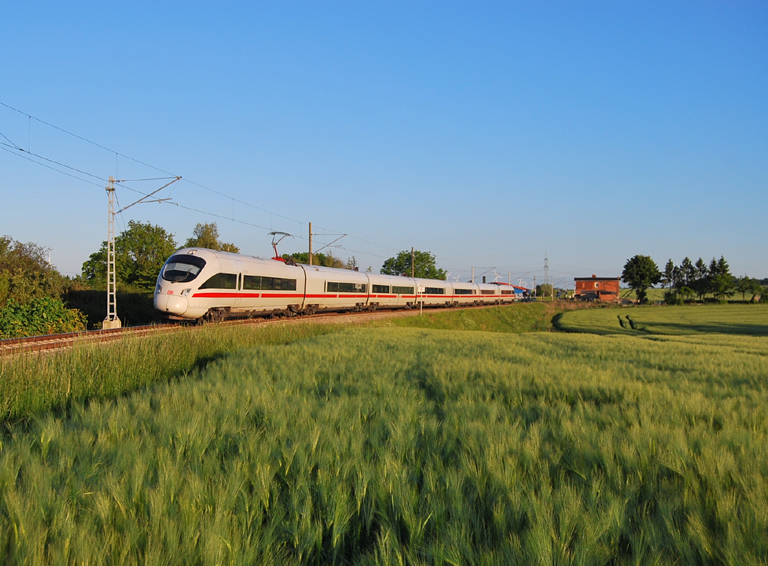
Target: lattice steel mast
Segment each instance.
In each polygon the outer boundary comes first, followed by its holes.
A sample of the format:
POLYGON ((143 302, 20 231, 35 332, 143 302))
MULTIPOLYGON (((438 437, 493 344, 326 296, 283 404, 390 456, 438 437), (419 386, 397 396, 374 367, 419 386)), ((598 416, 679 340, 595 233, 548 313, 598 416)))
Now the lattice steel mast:
MULTIPOLYGON (((110 176, 109 179, 109 185, 106 189, 108 196, 108 209, 107 274, 107 315, 103 322, 102 328, 106 329, 121 328, 121 322, 117 315, 116 298, 116 283, 115 236, 114 232, 115 214, 114 206, 115 194, 115 183, 119 181, 110 176)), ((121 209, 118 213, 122 212, 127 209, 136 204, 150 202, 164 202, 170 200, 169 198, 163 199, 145 200, 182 178, 178 176, 162 187, 145 196, 133 203, 121 209)))
POLYGON ((115 187, 114 188, 115 179, 109 176, 109 185, 106 189, 108 196, 108 225, 107 258, 107 315, 103 322, 103 329, 121 328, 121 322, 117 315, 116 300, 116 283, 115 260, 115 237, 114 230, 115 214, 114 209, 115 187))

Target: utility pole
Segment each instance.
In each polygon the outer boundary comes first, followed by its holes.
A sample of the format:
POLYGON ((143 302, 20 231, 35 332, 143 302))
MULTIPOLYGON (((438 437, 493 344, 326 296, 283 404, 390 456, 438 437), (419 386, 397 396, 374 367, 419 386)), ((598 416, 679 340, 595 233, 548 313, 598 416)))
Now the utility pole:
POLYGON ((309 245, 308 260, 308 264, 312 266, 312 235, 313 237, 312 228, 312 224, 313 223, 309 222, 309 245))
POLYGON ((412 247, 411 252, 411 277, 415 279, 415 268, 414 251, 414 247, 412 247))
POLYGON ((545 250, 544 266, 545 276, 545 283, 549 285, 549 281, 548 268, 549 270, 548 263, 547 250, 545 250))
POLYGON ((511 285, 511 272, 508 272, 508 285, 511 285))
POLYGON ((474 283, 474 281, 475 275, 474 277, 475 270, 474 266, 472 266, 471 273, 471 283, 474 283))
POLYGON ((534 274, 533 283, 533 295, 536 296, 537 296, 536 289, 536 277, 534 274))
POLYGON ((116 302, 116 284, 115 261, 114 208, 115 179, 109 176, 109 185, 106 189, 108 196, 108 231, 107 282, 107 315, 103 322, 102 329, 108 329, 121 328, 121 322, 117 315, 116 302))

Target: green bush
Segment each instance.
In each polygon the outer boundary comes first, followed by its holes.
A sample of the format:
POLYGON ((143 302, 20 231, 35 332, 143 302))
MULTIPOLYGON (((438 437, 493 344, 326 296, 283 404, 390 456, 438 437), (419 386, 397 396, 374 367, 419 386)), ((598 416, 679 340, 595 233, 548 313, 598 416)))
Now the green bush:
POLYGON ((15 338, 30 336, 82 331, 86 329, 86 322, 85 317, 79 310, 66 308, 61 300, 48 297, 34 299, 21 305, 11 298, 5 308, 0 309, 0 339, 15 338))
POLYGON ((683 299, 680 294, 673 290, 668 290, 670 291, 665 292, 664 297, 665 303, 668 305, 683 305, 684 303, 683 299))
MULTIPOLYGON (((123 326, 131 326, 144 325, 163 321, 161 314, 155 310, 153 302, 154 296, 146 293, 136 292, 128 286, 123 290, 121 285, 116 295, 117 313, 122 322, 123 326)), ((85 315, 87 324, 89 329, 100 329, 107 312, 106 301, 107 297, 106 290, 86 290, 74 289, 66 292, 63 296, 65 303, 71 308, 77 309, 85 315)))

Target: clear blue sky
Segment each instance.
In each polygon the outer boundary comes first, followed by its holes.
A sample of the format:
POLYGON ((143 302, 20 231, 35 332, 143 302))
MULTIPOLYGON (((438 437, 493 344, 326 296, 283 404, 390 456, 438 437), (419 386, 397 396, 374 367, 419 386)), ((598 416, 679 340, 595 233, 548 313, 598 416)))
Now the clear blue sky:
MULTIPOLYGON (((74 275, 107 236, 105 183, 88 175, 131 179, 162 176, 153 166, 185 178, 164 195, 197 212, 166 204, 137 205, 118 217, 118 231, 131 219, 161 224, 182 244, 197 223, 216 221, 223 239, 254 255, 270 256, 269 228, 293 233, 279 252, 306 251, 307 221, 320 233, 349 233, 334 254, 378 271, 384 259, 412 246, 433 252, 452 278, 494 267, 503 280, 542 278, 546 251, 554 281, 593 274, 619 275, 626 260, 636 254, 651 255, 661 267, 669 259, 726 257, 734 273, 768 277, 768 3, 758 2, 25 2, 5 3, 0 20, 0 135, 0 234, 50 247, 52 262, 64 273, 74 275), (20 157, 12 144, 82 172, 43 162, 83 179, 67 176, 20 157), (46 125, 41 120, 109 149, 101 148, 46 125)), ((122 187, 117 193, 123 207, 140 196, 122 187)), ((125 183, 146 193, 161 185, 158 181, 125 183)), ((317 243, 336 236, 317 235, 317 243)))

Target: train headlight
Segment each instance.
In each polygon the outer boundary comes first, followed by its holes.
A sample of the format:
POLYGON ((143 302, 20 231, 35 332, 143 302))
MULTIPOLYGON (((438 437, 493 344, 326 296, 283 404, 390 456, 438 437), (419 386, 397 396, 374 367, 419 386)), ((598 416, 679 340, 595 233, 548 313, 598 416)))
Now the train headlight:
POLYGON ((189 287, 188 289, 184 289, 181 293, 182 298, 183 297, 187 297, 191 290, 189 287))
POLYGON ((162 292, 162 285, 158 284, 156 286, 155 294, 161 294, 162 292))

